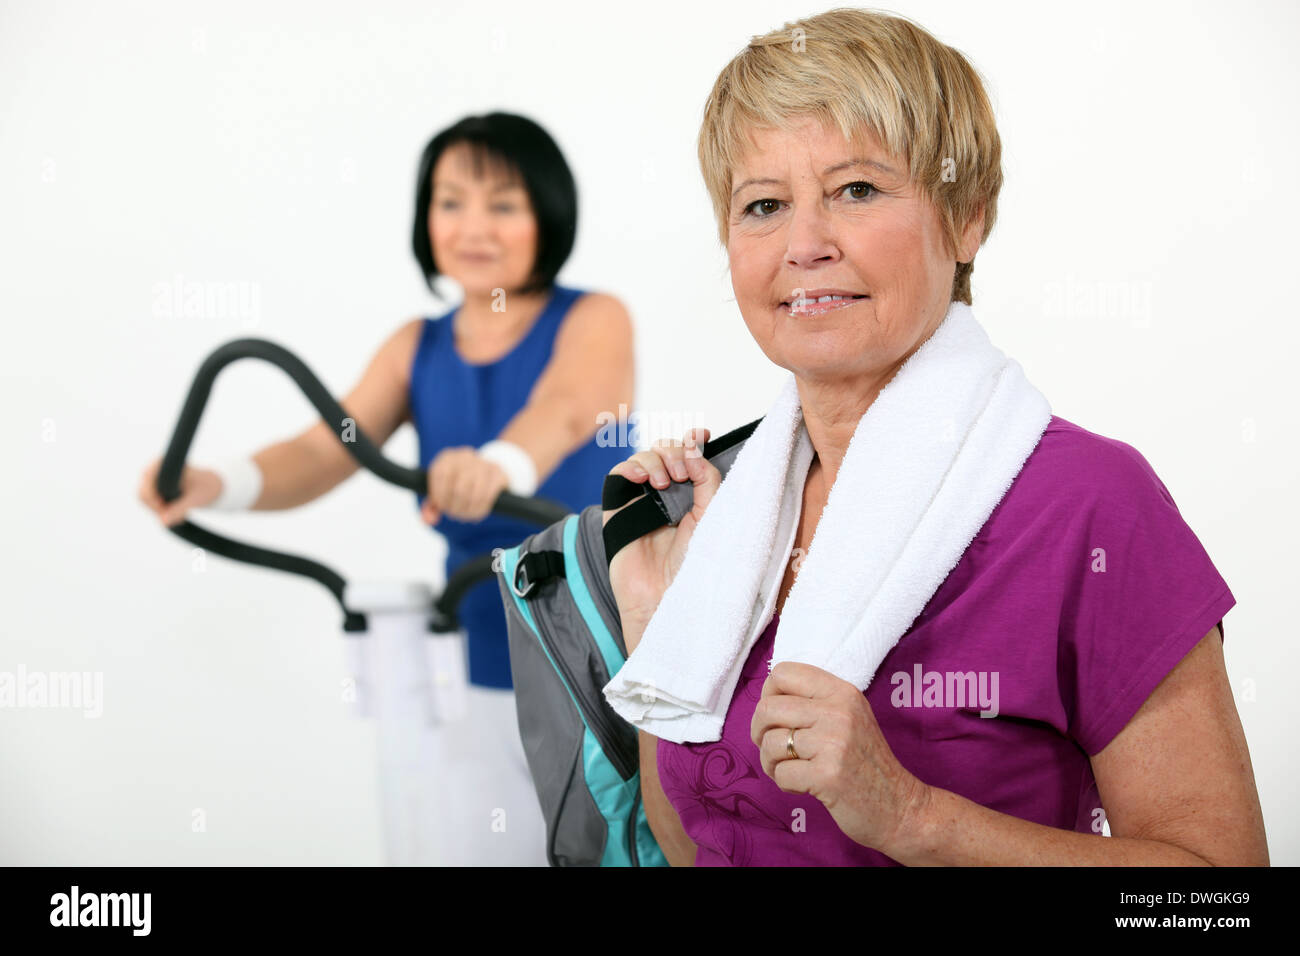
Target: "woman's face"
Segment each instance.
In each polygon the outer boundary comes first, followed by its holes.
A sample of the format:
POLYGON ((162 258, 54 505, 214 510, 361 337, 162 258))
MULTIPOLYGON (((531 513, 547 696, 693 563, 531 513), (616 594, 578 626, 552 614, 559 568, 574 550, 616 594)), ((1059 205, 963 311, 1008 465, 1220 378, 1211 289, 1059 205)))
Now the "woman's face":
MULTIPOLYGON (((891 375, 940 323, 948 311, 957 257, 946 249, 938 213, 912 188, 904 161, 885 153, 873 136, 865 135, 853 146, 837 131, 810 119, 793 132, 765 129, 752 132, 754 145, 733 174, 733 194, 729 215, 728 255, 736 299, 751 334, 769 359, 807 382, 871 384, 883 375, 891 375), (856 298, 815 304, 799 302, 800 291, 809 296, 829 290, 856 298), (854 161, 881 163, 884 169, 854 161)), ((977 250, 982 221, 967 229, 960 252, 966 262, 977 250)))
POLYGON ((535 263, 538 230, 529 197, 521 179, 492 164, 486 164, 476 178, 469 147, 458 143, 443 152, 432 173, 433 187, 428 219, 430 241, 439 271, 457 281, 468 295, 492 296, 494 289, 514 290, 526 282, 535 263))

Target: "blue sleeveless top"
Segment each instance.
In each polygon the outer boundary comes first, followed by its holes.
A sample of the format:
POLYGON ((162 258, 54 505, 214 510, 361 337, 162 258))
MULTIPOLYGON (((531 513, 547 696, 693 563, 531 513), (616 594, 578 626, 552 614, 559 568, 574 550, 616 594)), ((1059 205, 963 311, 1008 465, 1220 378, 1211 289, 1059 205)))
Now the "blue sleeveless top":
MULTIPOLYGON (((418 434, 420 468, 426 471, 439 451, 449 446, 479 446, 498 437, 510 420, 524 407, 535 384, 550 360, 555 335, 565 315, 584 291, 555 284, 547 304, 522 339, 502 359, 485 364, 467 364, 454 348, 453 321, 457 309, 437 318, 426 318, 410 376, 409 410, 418 434)), ((504 611, 496 578, 490 578, 469 589, 458 607, 458 619, 467 636, 469 679, 472 684, 502 688, 512 688, 504 611)), ((575 512, 600 501, 604 479, 610 469, 636 452, 635 448, 597 445, 594 420, 592 440, 571 453, 539 487, 536 494, 562 503, 575 512)), ((500 547, 513 547, 540 528, 519 520, 491 514, 481 521, 465 523, 441 514, 433 529, 448 540, 447 578, 464 562, 500 547)), ((424 505, 425 496, 417 496, 417 510, 424 505)))

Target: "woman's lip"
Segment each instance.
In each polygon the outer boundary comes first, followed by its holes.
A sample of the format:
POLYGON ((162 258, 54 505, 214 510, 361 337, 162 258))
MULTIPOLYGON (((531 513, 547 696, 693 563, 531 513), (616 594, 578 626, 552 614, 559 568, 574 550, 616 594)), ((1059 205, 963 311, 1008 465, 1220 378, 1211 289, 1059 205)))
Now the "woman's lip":
POLYGON ((859 302, 869 300, 871 296, 860 296, 862 297, 825 302, 811 302, 794 312, 789 303, 781 303, 778 308, 786 314, 796 316, 815 316, 849 307, 859 302))

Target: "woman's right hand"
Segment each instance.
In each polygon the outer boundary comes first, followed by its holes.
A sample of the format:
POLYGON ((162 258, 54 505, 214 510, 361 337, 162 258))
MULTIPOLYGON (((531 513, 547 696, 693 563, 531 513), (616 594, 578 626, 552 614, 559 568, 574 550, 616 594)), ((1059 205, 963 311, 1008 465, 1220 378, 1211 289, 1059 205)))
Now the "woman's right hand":
MULTIPOLYGON (((722 480, 721 472, 703 456, 701 448, 709 437, 709 429, 699 428, 688 431, 683 442, 660 441, 650 450, 638 452, 609 471, 637 483, 650 482, 656 489, 668 488, 671 478, 692 481, 694 486, 693 506, 676 525, 660 528, 628 544, 615 555, 609 567, 610 581, 624 627, 625 637, 635 633, 637 640, 681 566, 691 537, 722 480)), ((618 511, 603 511, 602 524, 606 523, 618 511)), ((635 644, 629 641, 628 654, 634 650, 635 644)))
POLYGON ((139 496, 146 506, 157 514, 164 525, 170 527, 183 521, 191 508, 203 507, 218 499, 222 490, 222 480, 215 471, 185 465, 182 472, 179 497, 170 502, 163 501, 156 488, 157 477, 161 462, 160 458, 154 460, 144 471, 139 489, 139 496))

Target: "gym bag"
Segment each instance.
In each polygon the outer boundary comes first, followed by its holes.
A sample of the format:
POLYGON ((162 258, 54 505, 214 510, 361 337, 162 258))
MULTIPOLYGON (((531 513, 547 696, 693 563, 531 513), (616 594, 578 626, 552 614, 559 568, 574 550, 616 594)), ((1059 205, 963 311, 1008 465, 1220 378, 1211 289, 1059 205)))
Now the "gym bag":
MULTIPOLYGON (((693 483, 674 481, 663 490, 607 474, 600 502, 545 528, 511 548, 497 550, 494 564, 505 610, 512 674, 521 738, 547 828, 547 857, 552 866, 667 866, 667 862, 650 829, 641 801, 637 729, 611 710, 601 691, 626 660, 620 617, 609 580, 609 563, 623 546, 658 528, 674 524, 693 507, 693 483), (620 510, 602 527, 603 511, 620 510)), ((758 424, 757 420, 704 444, 703 455, 725 476, 741 446, 758 424)))

